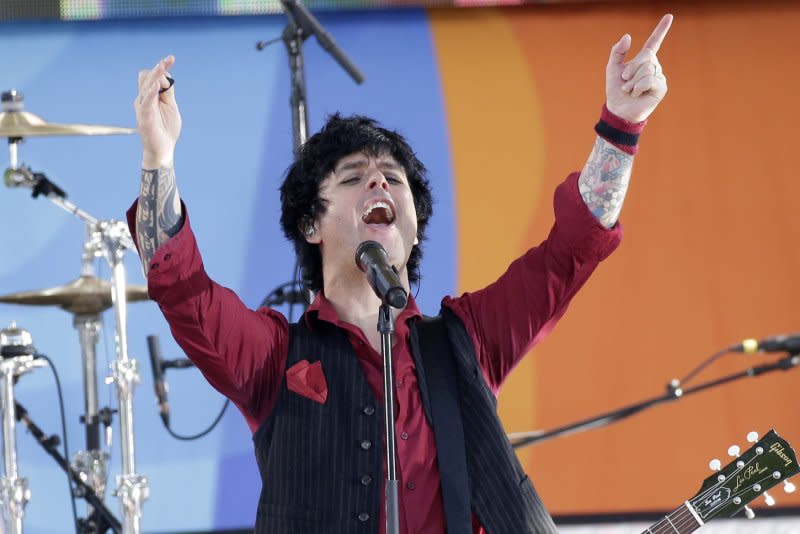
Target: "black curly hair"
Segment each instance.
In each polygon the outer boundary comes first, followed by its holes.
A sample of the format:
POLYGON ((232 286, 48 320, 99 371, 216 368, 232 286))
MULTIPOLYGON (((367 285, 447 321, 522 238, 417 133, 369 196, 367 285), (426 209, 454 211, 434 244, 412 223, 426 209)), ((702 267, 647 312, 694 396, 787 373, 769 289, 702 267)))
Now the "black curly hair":
POLYGON ((323 290, 323 275, 321 254, 318 246, 307 242, 302 232, 326 211, 325 201, 319 197, 319 185, 333 170, 340 159, 356 152, 363 152, 371 156, 390 154, 403 168, 407 176, 414 202, 417 219, 417 237, 420 244, 413 246, 407 265, 409 281, 413 283, 419 281, 419 264, 422 254, 420 245, 424 239, 425 229, 432 213, 433 200, 426 169, 403 137, 397 132, 383 128, 373 119, 358 115, 343 117, 339 113, 329 116, 323 129, 311 137, 300 147, 280 189, 281 199, 281 226, 286 237, 293 243, 300 267, 303 284, 312 291, 323 290))

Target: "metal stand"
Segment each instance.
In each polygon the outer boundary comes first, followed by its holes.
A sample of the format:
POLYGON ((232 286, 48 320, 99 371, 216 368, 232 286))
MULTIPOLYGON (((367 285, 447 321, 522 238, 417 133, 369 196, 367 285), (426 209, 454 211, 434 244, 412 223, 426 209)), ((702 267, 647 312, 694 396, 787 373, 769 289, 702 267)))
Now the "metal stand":
MULTIPOLYGON (((315 17, 298 0, 281 0, 281 5, 288 22, 279 38, 258 42, 255 47, 259 51, 278 41, 283 41, 289 56, 291 83, 290 103, 292 115, 293 153, 296 154, 307 139, 309 129, 307 112, 306 87, 303 52, 303 42, 313 34, 319 43, 348 74, 358 85, 364 82, 364 76, 344 52, 340 49, 331 35, 326 31, 315 17)), ((294 275, 295 279, 279 287, 279 288, 297 286, 297 293, 304 291, 301 281, 297 279, 300 266, 295 262, 294 275)), ((289 314, 290 322, 294 304, 301 304, 303 311, 308 306, 307 302, 289 302, 289 314)), ((305 290, 308 303, 314 298, 311 291, 305 290)), ((271 300, 272 292, 262 300, 266 302, 271 300)))
POLYGON ((289 58, 291 78, 291 93, 290 102, 292 114, 293 146, 294 151, 297 152, 307 139, 309 126, 306 108, 306 90, 302 42, 308 37, 289 15, 290 22, 284 29, 282 36, 289 58))
POLYGON ((306 108, 306 89, 302 46, 305 40, 314 34, 319 43, 348 74, 356 83, 361 84, 364 80, 363 75, 325 30, 316 18, 306 9, 304 5, 296 0, 280 0, 283 10, 288 20, 288 24, 284 29, 280 38, 258 42, 256 46, 257 50, 262 50, 267 46, 279 40, 283 41, 288 52, 291 76, 291 99, 293 130, 293 147, 296 152, 307 139, 308 123, 306 108))
MULTIPOLYGON (((140 379, 137 362, 128 356, 127 343, 127 314, 126 273, 123 259, 125 250, 134 248, 127 226, 119 221, 110 220, 102 221, 95 218, 66 199, 66 194, 41 173, 34 173, 28 167, 13 166, 4 173, 5 185, 28 187, 33 190, 33 196, 44 195, 55 204, 85 222, 87 226, 84 248, 84 271, 91 258, 102 257, 109 263, 112 275, 111 292, 115 323, 115 342, 117 359, 111 365, 111 376, 106 379, 106 384, 116 383, 119 405, 122 465, 122 474, 118 476, 115 494, 120 500, 124 519, 123 534, 139 534, 143 503, 149 496, 148 479, 144 476, 136 473, 135 460, 133 392, 140 379)), ((86 412, 87 432, 87 455, 84 459, 89 466, 89 471, 97 470, 97 484, 105 477, 105 465, 101 461, 103 456, 94 452, 97 433, 96 418, 97 399, 96 374, 89 368, 91 363, 84 360, 84 374, 87 390, 86 412)), ((84 358, 96 361, 94 350, 97 328, 95 318, 90 317, 81 323, 76 320, 81 338, 84 358)), ((8 140, 12 157, 12 165, 17 165, 16 141, 8 140)))
POLYGON ((107 481, 107 465, 109 457, 108 453, 102 450, 100 424, 104 421, 99 408, 96 363, 96 346, 101 325, 100 318, 97 314, 80 314, 74 316, 73 324, 78 331, 82 355, 85 397, 85 413, 82 420, 86 427, 86 450, 77 452, 74 458, 73 467, 81 473, 100 499, 104 498, 107 481))
MULTIPOLYGON (((86 449, 75 454, 72 465, 100 501, 104 500, 108 476, 107 468, 109 454, 102 449, 100 429, 101 421, 110 431, 110 409, 105 409, 102 413, 99 407, 96 348, 102 323, 99 313, 76 313, 73 319, 73 325, 78 331, 82 357, 85 399, 85 412, 82 418, 86 433, 86 449)), ((81 276, 94 276, 93 258, 99 253, 97 249, 98 241, 92 230, 92 225, 87 224, 83 250, 81 276)), ((97 522, 95 508, 89 502, 86 521, 89 529, 93 528, 92 524, 97 522)), ((106 447, 110 447, 110 433, 106 442, 106 447)))
POLYGON ((17 459, 14 385, 18 377, 34 368, 46 365, 45 361, 34 359, 32 341, 29 333, 17 328, 13 322, 8 329, 2 331, 3 335, 2 346, 3 358, 0 362, 0 409, 2 413, 3 471, 0 480, 0 497, 5 527, 4 531, 8 534, 22 534, 25 507, 31 496, 27 479, 19 477, 17 459), (9 337, 13 338, 10 344, 6 344, 9 337))
POLYGON ((394 318, 391 312, 391 308, 387 303, 382 303, 379 310, 378 329, 381 335, 381 351, 383 363, 384 389, 384 412, 387 476, 386 485, 386 534, 398 534, 399 528, 398 482, 396 468, 397 462, 396 439, 394 421, 394 375, 392 361, 392 336, 394 332, 394 318))
POLYGON ((672 381, 667 386, 667 392, 663 395, 617 409, 594 417, 546 431, 534 431, 509 434, 508 437, 514 449, 525 447, 539 442, 612 424, 660 404, 678 400, 698 392, 744 378, 754 378, 773 371, 786 371, 800 366, 800 354, 790 354, 774 362, 751 367, 739 372, 727 375, 715 380, 708 381, 685 390, 678 381, 672 381))
POLYGON ((59 441, 58 436, 47 436, 33 421, 24 407, 16 402, 16 419, 24 424, 36 440, 43 448, 69 476, 80 494, 94 509, 92 516, 89 520, 78 520, 77 533, 96 534, 103 533, 110 529, 116 534, 121 533, 121 526, 119 522, 107 508, 94 491, 92 487, 85 482, 82 473, 73 468, 57 449, 59 441))
POLYGON ((117 477, 117 487, 115 493, 120 500, 124 517, 123 534, 139 534, 143 503, 149 496, 148 479, 144 476, 136 473, 135 454, 133 392, 140 379, 137 362, 128 356, 127 343, 127 309, 126 276, 124 262, 124 252, 130 239, 126 225, 118 221, 100 221, 93 226, 93 238, 90 242, 96 244, 96 252, 103 255, 111 267, 112 277, 111 291, 115 323, 115 335, 117 359, 112 364, 112 374, 105 382, 115 383, 118 395, 120 422, 122 474, 117 477))

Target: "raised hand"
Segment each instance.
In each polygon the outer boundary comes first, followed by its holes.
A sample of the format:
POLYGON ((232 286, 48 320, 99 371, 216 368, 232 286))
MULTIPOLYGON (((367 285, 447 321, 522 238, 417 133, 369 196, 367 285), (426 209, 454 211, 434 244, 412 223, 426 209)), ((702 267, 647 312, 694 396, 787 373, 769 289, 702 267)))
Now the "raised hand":
POLYGON ((606 71, 606 107, 614 114, 630 122, 637 123, 647 119, 667 93, 667 83, 657 56, 660 47, 673 21, 673 16, 667 13, 659 22, 639 53, 626 63, 626 57, 631 47, 631 36, 627 33, 612 47, 606 71))
POLYGON ((139 71, 138 77, 139 93, 134 102, 138 131, 141 139, 143 151, 142 165, 143 169, 156 169, 172 166, 174 151, 181 129, 181 118, 175 98, 175 88, 171 86, 166 75, 175 62, 174 56, 170 55, 160 61, 150 70, 139 71))

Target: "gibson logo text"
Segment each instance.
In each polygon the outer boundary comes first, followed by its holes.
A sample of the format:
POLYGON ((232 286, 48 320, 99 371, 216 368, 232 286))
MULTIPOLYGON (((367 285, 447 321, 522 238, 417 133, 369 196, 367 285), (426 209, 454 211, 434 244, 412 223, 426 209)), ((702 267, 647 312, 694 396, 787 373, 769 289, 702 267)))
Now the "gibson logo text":
POLYGON ((772 444, 769 450, 774 453, 778 456, 785 462, 785 466, 787 467, 793 463, 792 461, 786 453, 782 445, 776 442, 772 444))

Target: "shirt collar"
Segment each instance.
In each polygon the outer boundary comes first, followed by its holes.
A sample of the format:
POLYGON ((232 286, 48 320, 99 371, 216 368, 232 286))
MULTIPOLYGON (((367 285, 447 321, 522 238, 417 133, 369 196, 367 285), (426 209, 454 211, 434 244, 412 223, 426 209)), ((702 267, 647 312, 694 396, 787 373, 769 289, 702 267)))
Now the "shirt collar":
MULTIPOLYGON (((322 291, 316 294, 314 301, 309 306, 304 315, 307 326, 313 330, 313 319, 323 320, 341 328, 344 324, 339 317, 335 310, 332 303, 327 299, 322 291)), ((396 323, 400 323, 405 324, 409 319, 416 318, 421 318, 422 314, 413 296, 409 294, 407 306, 399 314, 395 319, 396 323)))

